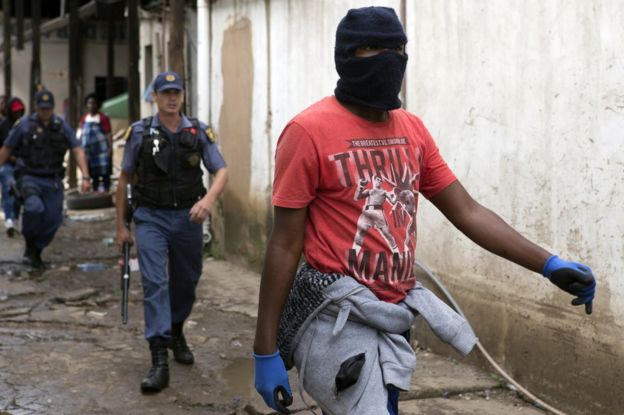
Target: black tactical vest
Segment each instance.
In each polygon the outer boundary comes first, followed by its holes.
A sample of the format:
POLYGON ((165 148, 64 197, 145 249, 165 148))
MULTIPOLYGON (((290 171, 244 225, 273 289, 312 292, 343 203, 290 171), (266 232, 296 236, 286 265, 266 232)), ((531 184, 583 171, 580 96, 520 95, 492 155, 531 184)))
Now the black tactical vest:
POLYGON ((62 127, 62 121, 54 115, 45 128, 40 122, 36 120, 28 119, 29 126, 28 131, 19 148, 17 154, 24 162, 25 168, 22 169, 24 173, 42 176, 63 176, 64 172, 63 164, 66 151, 69 147, 68 140, 62 127))
POLYGON ((202 179, 203 173, 201 167, 202 157, 198 137, 199 125, 196 119, 190 119, 192 127, 183 129, 175 134, 171 142, 160 127, 151 128, 152 116, 143 120, 144 129, 137 167, 138 181, 137 185, 138 205, 166 208, 189 208, 206 194, 202 179))

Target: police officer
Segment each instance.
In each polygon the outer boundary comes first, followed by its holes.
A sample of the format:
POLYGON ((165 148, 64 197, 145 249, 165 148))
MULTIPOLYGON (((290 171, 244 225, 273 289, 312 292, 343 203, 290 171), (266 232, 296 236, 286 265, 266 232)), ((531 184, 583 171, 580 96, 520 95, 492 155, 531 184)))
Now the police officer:
POLYGON ((23 212, 22 231, 26 244, 23 262, 27 265, 40 269, 45 268, 41 257, 42 250, 50 244, 63 219, 63 206, 64 190, 62 181, 65 171, 63 165, 66 150, 70 148, 82 173, 81 191, 85 192, 91 189, 84 152, 71 127, 54 113, 54 96, 50 91, 42 90, 35 95, 36 111, 19 119, 14 126, 0 151, 0 165, 4 164, 13 152, 17 157, 16 168, 16 178, 23 201, 23 212))
MULTIPOLYGON (((2 192, 2 206, 5 218, 4 224, 6 231, 8 237, 14 237, 17 226, 17 222, 19 218, 19 204, 11 193, 11 186, 14 181, 14 173, 16 157, 12 155, 5 164, 0 167, 0 185, 2 192)), ((19 97, 12 97, 7 101, 6 108, 6 117, 0 121, 0 147, 2 146, 12 127, 24 114, 25 110, 25 106, 19 97)))
POLYGON ((167 347, 171 348, 176 361, 183 364, 193 364, 194 357, 186 342, 182 329, 186 318, 190 315, 195 297, 195 289, 202 271, 202 224, 210 214, 216 199, 222 192, 227 181, 227 171, 210 127, 181 113, 184 96, 183 81, 176 72, 162 72, 154 79, 152 97, 158 108, 157 114, 135 123, 129 128, 117 190, 117 243, 120 249, 124 241, 133 242, 130 233, 124 225, 126 210, 125 196, 127 183, 135 184, 133 197, 138 201, 134 213, 135 233, 144 294, 145 337, 150 345, 152 368, 140 384, 143 393, 158 392, 168 385, 169 376, 167 347), (203 185, 201 163, 215 176, 208 192, 203 185))

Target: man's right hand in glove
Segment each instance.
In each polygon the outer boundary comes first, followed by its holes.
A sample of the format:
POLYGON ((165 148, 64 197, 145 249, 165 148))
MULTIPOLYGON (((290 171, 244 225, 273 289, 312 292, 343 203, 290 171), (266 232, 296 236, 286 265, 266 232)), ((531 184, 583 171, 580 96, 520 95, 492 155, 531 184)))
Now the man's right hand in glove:
POLYGON ((595 293, 596 283, 594 276, 591 270, 588 266, 581 263, 565 261, 561 259, 557 256, 553 254, 546 262, 542 270, 542 275, 549 279, 551 282, 561 289, 576 297, 572 301, 572 305, 579 305, 584 304, 586 313, 591 315, 592 311, 592 304, 595 293))
POLYGON ((285 366, 278 350, 274 354, 264 355, 253 354, 255 362, 254 381, 255 388, 262 397, 268 406, 282 414, 290 413, 286 407, 292 404, 292 394, 285 366))

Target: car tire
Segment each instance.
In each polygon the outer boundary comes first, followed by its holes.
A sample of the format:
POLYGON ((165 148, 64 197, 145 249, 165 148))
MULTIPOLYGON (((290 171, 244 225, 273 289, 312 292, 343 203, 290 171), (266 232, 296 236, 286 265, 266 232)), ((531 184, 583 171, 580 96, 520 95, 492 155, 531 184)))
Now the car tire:
POLYGON ((112 193, 93 193, 81 194, 76 190, 71 190, 66 193, 66 205, 68 209, 73 210, 100 209, 114 206, 112 193))

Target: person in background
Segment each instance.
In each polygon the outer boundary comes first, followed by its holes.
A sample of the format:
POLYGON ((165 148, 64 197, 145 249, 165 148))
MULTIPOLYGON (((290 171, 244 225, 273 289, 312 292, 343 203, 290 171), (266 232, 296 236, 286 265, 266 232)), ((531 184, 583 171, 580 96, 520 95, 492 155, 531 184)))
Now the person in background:
POLYGON ((42 90, 35 95, 36 110, 33 114, 24 116, 17 121, 0 150, 0 166, 4 165, 12 154, 17 156, 15 172, 17 183, 23 202, 22 234, 25 240, 24 264, 42 270, 45 266, 41 257, 42 250, 50 244, 63 221, 63 208, 64 192, 63 179, 65 174, 64 161, 67 150, 71 150, 82 173, 81 192, 88 192, 91 187, 84 153, 70 126, 54 113, 54 97, 50 91, 42 90))
MULTIPOLYGON (((13 154, 6 163, 0 167, 0 185, 2 189, 1 198, 2 196, 2 207, 4 214, 4 226, 8 237, 13 237, 18 226, 17 222, 19 218, 19 205, 17 200, 11 193, 11 186, 14 181, 14 174, 16 158, 13 154)), ((8 100, 6 107, 6 115, 0 122, 0 147, 2 146, 14 124, 24 115, 25 110, 25 106, 22 100, 16 97, 13 97, 8 100)))
POLYGON ((100 103, 95 93, 92 93, 86 96, 84 102, 87 111, 80 120, 77 135, 83 146, 88 162, 89 172, 92 182, 92 188, 97 190, 98 193, 104 193, 109 191, 110 187, 110 178, 112 171, 112 144, 111 125, 109 117, 104 113, 100 111, 100 103))

